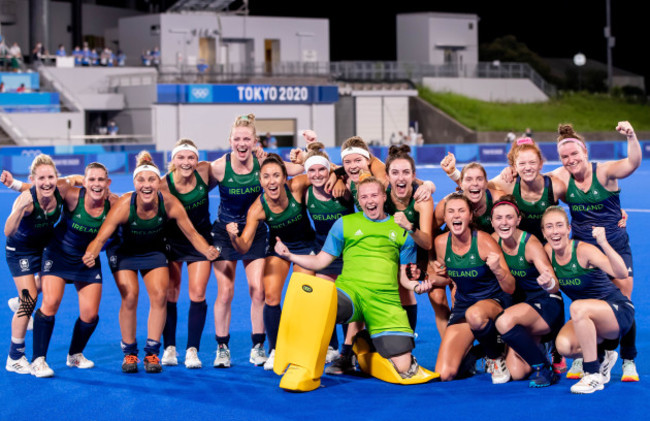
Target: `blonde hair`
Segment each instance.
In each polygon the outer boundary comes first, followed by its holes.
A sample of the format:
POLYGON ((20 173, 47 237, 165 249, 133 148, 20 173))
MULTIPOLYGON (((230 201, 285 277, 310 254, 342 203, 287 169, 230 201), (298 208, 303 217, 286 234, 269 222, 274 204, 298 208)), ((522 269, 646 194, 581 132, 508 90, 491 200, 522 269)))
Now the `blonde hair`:
POLYGON ((145 165, 149 165, 154 167, 158 169, 157 165, 153 162, 153 159, 151 155, 148 151, 144 150, 143 149, 136 157, 136 168, 145 165))
POLYGON ((90 169, 99 169, 103 170, 106 174, 107 177, 108 175, 108 171, 106 167, 102 164, 98 162, 92 162, 86 166, 84 173, 86 175, 90 169))
POLYGON ((313 156, 321 156, 325 158, 329 161, 330 159, 325 149, 324 145, 320 142, 314 142, 308 145, 307 146, 307 153, 305 157, 305 161, 309 158, 313 156))
POLYGON ((485 168, 480 164, 476 162, 471 162, 463 167, 461 174, 460 181, 462 182, 467 171, 474 168, 477 168, 481 170, 483 174, 487 181, 487 174, 485 168))
POLYGON ((349 138, 342 144, 341 149, 342 151, 348 148, 355 147, 361 148, 369 152, 369 162, 373 157, 373 156, 365 141, 360 137, 358 136, 354 136, 349 138))
MULTIPOLYGON (((184 145, 189 145, 197 149, 198 149, 196 145, 191 139, 187 138, 180 138, 175 144, 173 149, 179 146, 184 145)), ((173 163, 173 158, 168 164, 168 172, 173 172, 176 168, 174 164, 173 163)))
POLYGON ((30 167, 30 174, 34 176, 36 173, 36 169, 40 166, 44 165, 48 165, 52 167, 57 175, 58 177, 58 172, 56 166, 54 162, 50 156, 45 154, 38 154, 34 159, 30 167))
POLYGON ((237 127, 246 127, 251 129, 255 141, 258 141, 258 137, 256 131, 255 120, 255 116, 252 112, 251 114, 237 116, 232 126, 229 135, 228 142, 232 136, 233 129, 237 127))
POLYGON ((568 216, 565 210, 560 206, 555 205, 553 206, 549 206, 544 212, 542 216, 541 223, 542 227, 544 223, 544 221, 549 214, 553 213, 557 213, 561 215, 567 224, 568 225, 570 225, 568 216))
POLYGON ((360 190, 361 186, 368 184, 376 184, 380 186, 380 190, 385 193, 385 189, 383 183, 378 179, 367 172, 361 172, 359 178, 359 182, 357 185, 357 197, 360 190))

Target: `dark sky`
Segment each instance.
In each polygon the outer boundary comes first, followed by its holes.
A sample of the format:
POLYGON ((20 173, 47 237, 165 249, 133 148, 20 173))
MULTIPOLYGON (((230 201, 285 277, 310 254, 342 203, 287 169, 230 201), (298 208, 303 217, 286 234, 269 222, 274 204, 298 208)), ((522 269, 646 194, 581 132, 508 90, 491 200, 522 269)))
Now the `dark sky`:
MULTIPOLYGON (((400 13, 427 12, 473 13, 479 16, 479 43, 488 43, 499 37, 511 34, 541 56, 570 58, 580 51, 587 57, 606 63, 607 51, 604 29, 606 25, 606 0, 577 1, 573 0, 519 1, 510 0, 498 1, 393 1, 347 0, 316 1, 294 0, 249 0, 250 15, 262 16, 317 17, 330 19, 330 61, 355 60, 396 60, 396 42, 395 27, 396 15, 400 13)), ((641 8, 645 2, 629 0, 611 0, 612 35, 617 39, 613 51, 613 66, 646 76, 646 81, 650 80, 650 67, 646 62, 649 50, 648 17, 641 8)))

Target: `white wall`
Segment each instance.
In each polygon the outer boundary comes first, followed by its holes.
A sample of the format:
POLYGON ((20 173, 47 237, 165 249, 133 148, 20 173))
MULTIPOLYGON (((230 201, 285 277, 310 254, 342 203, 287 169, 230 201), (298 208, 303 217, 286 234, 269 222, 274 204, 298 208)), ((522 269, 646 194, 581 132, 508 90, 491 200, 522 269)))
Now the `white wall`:
POLYGON ((401 62, 430 63, 429 32, 429 27, 428 23, 429 19, 427 14, 417 13, 419 14, 398 14, 396 18, 397 55, 397 60, 401 62))
MULTIPOLYGON (((151 33, 151 26, 156 25, 160 25, 160 15, 144 15, 119 19, 118 29, 119 27, 119 39, 120 49, 126 54, 126 66, 141 66, 141 55, 144 50, 149 50, 157 46, 161 45, 161 37, 151 33)), ((165 59, 164 54, 161 59, 165 59)))
POLYGON ((544 102, 549 99, 543 91, 542 91, 528 79, 514 79, 462 78, 423 78, 424 85, 434 91, 445 92, 452 92, 480 100, 494 102, 518 102, 522 103, 537 102, 544 102))
POLYGON ((68 134, 73 135, 84 135, 85 121, 83 113, 77 112, 73 113, 11 113, 11 119, 13 123, 23 134, 27 138, 35 144, 40 145, 49 145, 54 144, 61 145, 69 143, 72 144, 83 144, 84 140, 74 140, 68 141, 68 134), (68 132, 68 120, 71 120, 71 128, 68 132))
POLYGON ((319 139, 327 146, 335 146, 335 137, 334 105, 269 105, 229 104, 225 105, 193 104, 166 105, 154 104, 152 120, 154 138, 159 150, 170 150, 179 138, 184 137, 192 139, 201 150, 228 149, 228 135, 235 118, 239 115, 253 113, 257 119, 295 119, 298 130, 312 128, 318 133, 319 139))

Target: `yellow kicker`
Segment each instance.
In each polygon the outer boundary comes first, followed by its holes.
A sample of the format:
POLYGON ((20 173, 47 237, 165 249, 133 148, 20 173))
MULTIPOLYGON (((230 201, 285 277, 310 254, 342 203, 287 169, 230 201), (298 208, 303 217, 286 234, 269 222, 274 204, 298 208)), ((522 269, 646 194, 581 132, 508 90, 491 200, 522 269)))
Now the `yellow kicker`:
POLYGON ((293 273, 286 292, 275 350, 274 372, 279 375, 283 375, 279 386, 287 391, 304 392, 314 390, 320 386, 320 379, 323 373, 327 349, 336 318, 337 306, 337 295, 334 283, 320 278, 300 273, 293 273))
POLYGON ((363 372, 386 382, 405 385, 420 384, 440 380, 440 375, 436 372, 432 372, 420 366, 416 374, 410 378, 405 379, 401 377, 391 362, 376 352, 371 352, 370 344, 361 335, 356 336, 353 346, 353 350, 357 357, 360 368, 363 372))

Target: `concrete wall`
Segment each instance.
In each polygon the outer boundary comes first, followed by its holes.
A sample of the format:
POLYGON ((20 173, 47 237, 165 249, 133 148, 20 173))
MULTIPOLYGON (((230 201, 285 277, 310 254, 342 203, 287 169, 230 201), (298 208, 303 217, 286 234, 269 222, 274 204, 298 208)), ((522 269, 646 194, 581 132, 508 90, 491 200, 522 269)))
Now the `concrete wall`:
POLYGON ((440 110, 418 97, 411 97, 409 103, 410 113, 410 119, 418 122, 420 134, 422 133, 425 144, 450 143, 472 143, 477 141, 477 136, 476 132, 464 126, 440 110))
POLYGON ((427 63, 435 65, 444 65, 444 46, 465 47, 457 51, 460 62, 465 65, 478 63, 478 16, 470 14, 436 13, 397 14, 397 60, 401 61, 427 63))
MULTIPOLYGON (((82 8, 82 35, 92 35, 104 37, 107 29, 117 27, 119 18, 141 14, 134 10, 110 7, 83 3, 82 8)), ((49 43, 46 47, 51 53, 55 52, 59 44, 63 44, 69 54, 73 50, 72 39, 72 33, 66 29, 72 24, 70 3, 49 1, 49 43)), ((29 45, 29 0, 16 1, 16 24, 11 26, 3 25, 2 31, 8 45, 16 41, 20 46, 24 55, 29 55, 33 46, 29 45)), ((107 46, 114 48, 113 44, 107 46)))
POLYGON ((445 92, 452 92, 480 100, 494 102, 518 102, 522 103, 539 102, 543 102, 548 100, 546 94, 542 91, 528 79, 509 79, 467 78, 423 78, 423 84, 434 91, 445 92))
MULTIPOLYGON (((161 26, 160 15, 141 15, 139 16, 129 17, 120 19, 118 24, 119 32, 119 40, 120 48, 126 56, 126 66, 141 66, 141 55, 143 51, 148 50, 161 45, 161 36, 151 32, 151 27, 156 25, 161 26)), ((163 54, 162 59, 166 59, 163 54)))
MULTIPOLYGON (((327 146, 334 146, 335 133, 334 126, 334 105, 251 105, 247 104, 241 105, 236 104, 218 105, 201 104, 195 105, 184 104, 174 105, 154 104, 153 109, 152 122, 154 139, 159 149, 172 149, 175 143, 179 138, 184 137, 192 139, 200 149, 229 149, 228 134, 236 116, 253 112, 257 119, 295 119, 298 130, 311 128, 319 134, 319 140, 327 146)), ((298 144, 302 145, 302 139, 298 139, 298 144)))
POLYGON ((62 144, 83 144, 84 140, 69 140, 68 135, 72 136, 77 135, 84 135, 85 125, 84 113, 76 112, 74 113, 15 113, 11 114, 12 123, 22 132, 25 137, 35 144, 41 145, 62 144), (68 131, 68 120, 71 120, 71 127, 68 131))

